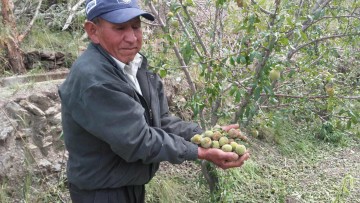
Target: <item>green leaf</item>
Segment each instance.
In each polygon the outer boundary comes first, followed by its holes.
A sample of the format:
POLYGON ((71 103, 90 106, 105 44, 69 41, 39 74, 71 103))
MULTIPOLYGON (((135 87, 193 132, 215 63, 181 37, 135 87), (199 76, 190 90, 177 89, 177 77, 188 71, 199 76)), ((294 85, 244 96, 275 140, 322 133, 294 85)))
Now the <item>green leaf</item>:
POLYGON ((280 44, 285 46, 289 45, 289 39, 287 38, 280 38, 279 41, 280 44))
POLYGON ((159 72, 160 77, 163 78, 167 75, 167 70, 165 69, 161 69, 159 72))
POLYGON ((240 91, 236 91, 235 99, 235 103, 239 103, 241 99, 241 92, 240 91))
POLYGON ((194 54, 194 50, 193 50, 191 45, 189 41, 188 41, 184 44, 186 45, 181 48, 181 52, 183 56, 185 64, 189 64, 190 61, 194 54))
POLYGON ((274 95, 274 93, 271 86, 264 86, 264 90, 267 94, 274 95))
POLYGON ((230 64, 234 66, 235 66, 235 61, 233 57, 230 57, 230 64))
POLYGON ((254 100, 256 101, 260 98, 260 94, 262 90, 262 87, 261 86, 257 86, 254 92, 254 100))
POLYGON ((351 120, 348 120, 347 123, 347 129, 350 129, 352 124, 351 120))

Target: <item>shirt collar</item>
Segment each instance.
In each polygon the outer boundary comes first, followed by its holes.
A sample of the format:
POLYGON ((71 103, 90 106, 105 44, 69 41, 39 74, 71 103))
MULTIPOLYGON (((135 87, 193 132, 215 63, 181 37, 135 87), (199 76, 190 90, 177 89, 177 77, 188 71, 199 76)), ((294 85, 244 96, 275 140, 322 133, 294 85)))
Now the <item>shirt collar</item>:
MULTIPOLYGON (((139 68, 141 64, 143 59, 142 54, 141 56, 138 52, 135 57, 133 61, 129 62, 129 66, 131 67, 131 71, 133 75, 136 75, 137 71, 139 68)), ((120 68, 121 68, 125 73, 124 68, 126 64, 120 61, 114 57, 110 55, 115 61, 120 68)))

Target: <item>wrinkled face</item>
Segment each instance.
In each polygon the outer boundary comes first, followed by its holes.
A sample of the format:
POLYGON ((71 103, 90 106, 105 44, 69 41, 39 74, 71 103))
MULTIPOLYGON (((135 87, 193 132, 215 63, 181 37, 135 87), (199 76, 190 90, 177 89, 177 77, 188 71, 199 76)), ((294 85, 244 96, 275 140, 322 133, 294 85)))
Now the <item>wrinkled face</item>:
POLYGON ((142 44, 142 35, 141 22, 139 17, 138 17, 124 23, 117 24, 111 23, 107 21, 100 18, 96 23, 90 22, 86 22, 85 28, 90 38, 94 43, 99 44, 111 55, 122 62, 127 64, 133 60, 136 54, 140 51, 142 44))

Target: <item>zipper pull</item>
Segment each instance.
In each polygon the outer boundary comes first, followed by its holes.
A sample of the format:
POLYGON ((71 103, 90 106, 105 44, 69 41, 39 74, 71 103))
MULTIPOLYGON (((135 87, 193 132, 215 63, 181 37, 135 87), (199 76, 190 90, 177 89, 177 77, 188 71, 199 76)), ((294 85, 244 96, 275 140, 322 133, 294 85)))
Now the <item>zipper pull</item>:
POLYGON ((151 109, 149 109, 149 114, 151 122, 153 119, 153 114, 151 109))

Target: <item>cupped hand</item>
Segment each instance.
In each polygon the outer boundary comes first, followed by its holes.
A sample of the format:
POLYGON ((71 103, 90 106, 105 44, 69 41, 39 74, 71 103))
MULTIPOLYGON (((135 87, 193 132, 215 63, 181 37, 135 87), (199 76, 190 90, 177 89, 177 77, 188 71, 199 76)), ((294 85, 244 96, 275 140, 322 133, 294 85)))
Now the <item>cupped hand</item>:
POLYGON ((246 160, 250 158, 250 154, 247 151, 244 155, 240 156, 233 152, 225 152, 219 149, 214 148, 206 149, 199 147, 198 150, 198 158, 206 160, 212 162, 219 167, 223 169, 238 167, 242 166, 246 160))

